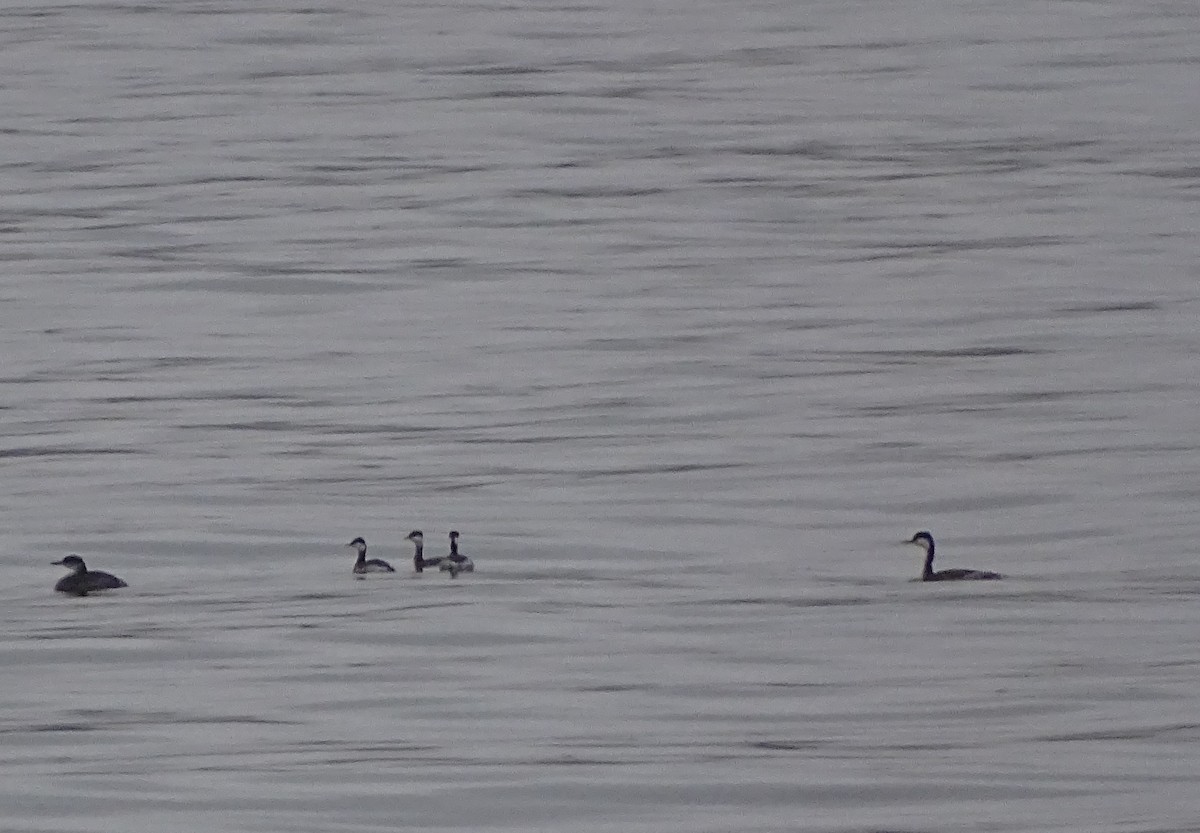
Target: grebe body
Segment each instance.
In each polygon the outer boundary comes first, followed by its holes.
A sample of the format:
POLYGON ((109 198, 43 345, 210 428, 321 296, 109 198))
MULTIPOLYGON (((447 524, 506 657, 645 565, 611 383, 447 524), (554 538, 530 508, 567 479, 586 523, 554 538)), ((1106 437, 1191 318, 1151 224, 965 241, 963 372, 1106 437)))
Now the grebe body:
POLYGON ((363 574, 375 572, 395 572, 394 568, 385 561, 378 559, 366 559, 367 546, 365 540, 361 537, 357 537, 345 546, 355 548, 358 554, 353 569, 354 574, 363 574))
POLYGON ((461 535, 456 531, 451 531, 449 535, 450 541, 450 552, 441 563, 440 569, 450 573, 451 578, 455 578, 460 572, 474 572, 474 565, 471 559, 467 556, 460 554, 458 550, 458 539, 461 535))
POLYGON ((413 530, 406 536, 406 540, 410 540, 414 544, 415 550, 413 561, 414 569, 415 573, 421 573, 427 567, 431 568, 439 565, 444 561, 442 557, 425 558, 423 555, 423 533, 419 530, 413 530))
POLYGON ((127 582, 107 572, 88 570, 84 561, 80 556, 72 554, 51 564, 67 567, 73 572, 57 581, 55 591, 71 595, 84 596, 96 591, 128 587, 127 582))
POLYGON ((935 555, 935 543, 930 531, 920 531, 906 542, 922 547, 925 552, 925 557, 921 579, 923 581, 980 580, 996 580, 1004 578, 999 573, 982 570, 959 568, 937 571, 933 571, 933 563, 935 555))

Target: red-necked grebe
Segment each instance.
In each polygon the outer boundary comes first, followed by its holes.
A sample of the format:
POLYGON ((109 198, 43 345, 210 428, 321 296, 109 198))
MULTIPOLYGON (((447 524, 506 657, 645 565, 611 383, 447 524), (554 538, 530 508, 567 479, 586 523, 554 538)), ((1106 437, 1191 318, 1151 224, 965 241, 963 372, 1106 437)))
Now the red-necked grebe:
POLYGON ((449 534, 450 544, 450 552, 441 563, 440 570, 449 572, 452 579, 462 572, 473 572, 474 565, 471 559, 467 556, 460 554, 458 550, 458 540, 460 533, 452 530, 449 534))
POLYGON ((971 569, 950 569, 935 572, 932 567, 935 554, 935 544, 931 533, 927 531, 919 531, 911 539, 906 542, 920 546, 925 550, 925 559, 921 579, 923 581, 972 580, 994 580, 1004 578, 1000 573, 971 569))
POLYGON ((435 567, 442 563, 443 557, 435 557, 427 559, 423 557, 423 533, 419 530, 413 530, 405 537, 414 544, 415 550, 413 562, 415 572, 420 573, 427 567, 435 567))
POLYGON ((378 559, 366 559, 367 544, 362 537, 357 537, 345 546, 357 548, 357 559, 353 568, 354 574, 363 574, 371 572, 395 572, 394 568, 385 561, 378 559))
POLYGON ((90 592, 127 587, 126 582, 112 574, 102 571, 89 571, 84 561, 80 556, 73 554, 51 564, 65 566, 73 571, 55 584, 55 591, 84 597, 90 592))

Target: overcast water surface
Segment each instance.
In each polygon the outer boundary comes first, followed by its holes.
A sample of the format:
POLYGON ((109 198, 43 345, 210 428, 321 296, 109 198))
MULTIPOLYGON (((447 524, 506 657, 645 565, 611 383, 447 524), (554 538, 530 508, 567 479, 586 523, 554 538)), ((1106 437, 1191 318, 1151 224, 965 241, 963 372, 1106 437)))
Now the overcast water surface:
POLYGON ((67 2, 6 4, 0 17, 0 827, 5 831, 710 831, 1183 833, 1197 830, 1200 726, 1200 245, 1200 6, 1190 2, 633 2, 67 2), (406 532, 419 527, 439 555, 453 527, 479 567, 474 575, 413 574, 406 532), (1003 582, 920 584, 919 550, 899 543, 924 527, 938 536, 940 565, 1001 570, 1003 582), (68 551, 130 582, 118 593, 74 599, 51 592, 68 551), (356 579, 346 542, 359 534, 399 572, 356 579))

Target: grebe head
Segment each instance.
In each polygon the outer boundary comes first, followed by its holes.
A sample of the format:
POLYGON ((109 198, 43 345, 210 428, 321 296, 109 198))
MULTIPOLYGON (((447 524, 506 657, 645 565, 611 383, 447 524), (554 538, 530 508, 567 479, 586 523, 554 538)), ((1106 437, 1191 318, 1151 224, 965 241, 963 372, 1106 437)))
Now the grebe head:
POLYGON ((460 533, 457 531, 451 531, 449 534, 449 538, 452 540, 456 540, 460 537, 460 533))
POLYGON ((357 537, 345 546, 356 548, 360 554, 365 553, 367 546, 365 540, 361 537, 357 537))
POLYGON ((86 566, 84 560, 78 555, 73 554, 65 556, 62 560, 52 562, 52 564, 66 567, 77 573, 86 571, 86 566))
POLYGON ((913 535, 911 539, 906 542, 920 546, 928 553, 934 548, 934 542, 931 533, 927 531, 919 531, 913 535))
POLYGON ((423 543, 423 533, 419 530, 412 530, 406 537, 406 539, 414 542, 415 543, 423 543))

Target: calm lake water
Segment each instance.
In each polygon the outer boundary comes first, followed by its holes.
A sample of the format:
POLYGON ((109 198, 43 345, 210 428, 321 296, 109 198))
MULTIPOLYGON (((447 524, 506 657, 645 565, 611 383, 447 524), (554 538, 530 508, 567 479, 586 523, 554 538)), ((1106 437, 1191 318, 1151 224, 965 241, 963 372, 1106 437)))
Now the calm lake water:
POLYGON ((1200 819, 1200 517, 1200 163, 1199 5, 1189 2, 815 2, 273 3, 251 12, 227 0, 10 4, 1 12, 0 419, 0 827, 5 831, 726 831, 1183 833, 1200 819), (419 527, 437 555, 454 527, 479 568, 472 576, 412 575, 405 533, 419 527), (924 527, 939 537, 939 565, 1002 570, 1006 582, 915 584, 920 552, 898 543, 924 527), (51 592, 68 551, 128 580, 127 591, 77 600, 51 592), (346 542, 359 534, 400 572, 356 580, 346 542))

